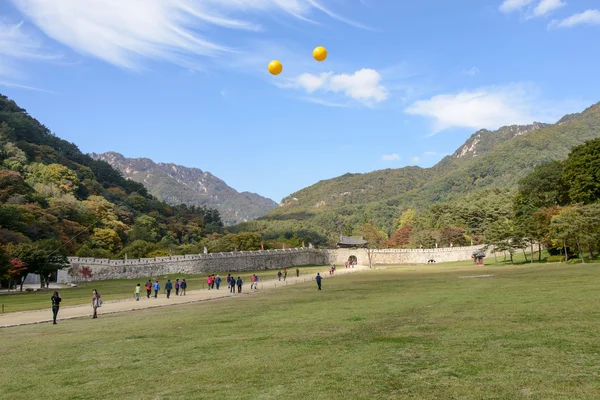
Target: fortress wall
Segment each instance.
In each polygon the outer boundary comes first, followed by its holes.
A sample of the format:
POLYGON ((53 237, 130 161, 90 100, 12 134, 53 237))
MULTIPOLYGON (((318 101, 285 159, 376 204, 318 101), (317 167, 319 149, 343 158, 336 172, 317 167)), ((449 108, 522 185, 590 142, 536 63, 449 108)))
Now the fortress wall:
POLYGON ((68 281, 77 280, 76 271, 83 267, 89 267, 93 275, 91 280, 101 280, 127 278, 143 278, 177 274, 184 274, 224 273, 238 271, 270 270, 305 265, 325 265, 327 261, 322 251, 313 249, 289 249, 285 250, 276 250, 245 252, 220 253, 153 258, 149 259, 129 260, 116 260, 70 257, 69 259, 71 266, 68 271, 68 281))
MULTIPOLYGON (((425 264, 430 260, 435 260, 435 263, 470 260, 473 253, 478 250, 482 249, 483 246, 469 246, 467 247, 439 248, 435 249, 390 249, 372 250, 372 265, 381 264, 425 264)), ((343 265, 349 258, 352 254, 358 258, 358 264, 368 265, 367 249, 337 249, 335 250, 325 250, 329 264, 343 265)))
MULTIPOLYGON (((201 274, 280 269, 306 265, 343 265, 351 255, 357 256, 358 264, 369 265, 366 249, 345 249, 325 250, 300 248, 296 249, 219 253, 151 258, 150 259, 116 260, 69 257, 71 266, 67 271, 67 281, 76 281, 82 279, 77 277, 77 271, 82 267, 89 267, 92 273, 92 280, 100 280, 130 278, 144 278, 178 274, 201 274)), ((483 246, 430 249, 396 249, 374 250, 372 264, 425 264, 432 259, 438 262, 461 261, 471 259, 471 255, 483 246)))

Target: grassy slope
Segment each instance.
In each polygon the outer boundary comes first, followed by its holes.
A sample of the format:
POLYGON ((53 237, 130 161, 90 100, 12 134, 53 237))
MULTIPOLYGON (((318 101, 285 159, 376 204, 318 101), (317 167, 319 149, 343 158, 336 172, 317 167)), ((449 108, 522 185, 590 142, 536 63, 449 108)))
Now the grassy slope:
POLYGON ((597 264, 571 266, 556 264, 512 267, 430 266, 386 269, 325 280, 323 292, 307 284, 222 301, 158 309, 64 322, 56 326, 46 324, 7 329, 0 332, 4 343, 0 373, 4 378, 3 399, 45 398, 49 399, 110 398, 152 399, 221 398, 244 399, 441 399, 594 399, 600 391, 597 333, 600 327, 600 270, 597 264), (458 280, 458 276, 492 273, 494 278, 458 280), (26 374, 26 385, 21 374, 13 373, 16 365, 26 374))
MULTIPOLYGON (((91 291, 96 288, 105 301, 128 299, 134 297, 134 290, 137 283, 141 283, 141 295, 145 295, 145 283, 150 277, 153 281, 158 278, 161 288, 160 293, 165 294, 164 287, 167 279, 171 279, 173 286, 176 279, 185 279, 188 284, 188 290, 205 289, 208 273, 204 275, 190 275, 182 274, 167 276, 149 277, 137 279, 118 279, 83 283, 78 287, 59 290, 62 298, 61 306, 70 306, 90 303, 91 299, 91 291)), ((4 305, 4 313, 32 310, 38 310, 48 308, 50 303, 50 298, 54 290, 34 292, 18 292, 0 295, 0 304, 4 305)), ((249 287, 249 279, 254 272, 262 279, 276 279, 277 270, 262 271, 238 272, 233 273, 236 277, 240 276, 249 287)), ((303 266, 299 268, 302 274, 315 274, 328 268, 321 266, 303 266)), ((220 274, 223 281, 222 286, 227 287, 226 281, 227 273, 220 274)), ((290 276, 295 275, 295 267, 287 269, 290 276)))

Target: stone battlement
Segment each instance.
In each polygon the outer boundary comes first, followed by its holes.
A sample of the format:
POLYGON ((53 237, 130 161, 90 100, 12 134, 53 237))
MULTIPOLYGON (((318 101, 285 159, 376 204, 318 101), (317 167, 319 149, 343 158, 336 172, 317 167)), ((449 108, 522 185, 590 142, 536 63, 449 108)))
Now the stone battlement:
MULTIPOLYGON (((76 272, 82 267, 88 267, 92 272, 92 280, 128 278, 137 278, 178 274, 196 274, 283 269, 306 265, 342 265, 352 256, 357 258, 359 264, 368 265, 366 249, 338 249, 326 250, 307 248, 291 248, 286 249, 199 254, 125 260, 117 260, 73 257, 69 257, 70 266, 67 280, 81 279, 76 272)), ((424 249, 390 249, 372 250, 372 264, 425 264, 430 260, 441 262, 469 260, 474 251, 480 250, 483 246, 424 249)))

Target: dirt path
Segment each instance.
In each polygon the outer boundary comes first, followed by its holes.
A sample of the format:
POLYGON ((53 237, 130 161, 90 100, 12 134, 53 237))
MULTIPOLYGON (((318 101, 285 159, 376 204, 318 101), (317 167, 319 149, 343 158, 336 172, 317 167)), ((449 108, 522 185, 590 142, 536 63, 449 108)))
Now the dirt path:
MULTIPOLYGON (((220 290, 212 290, 204 289, 188 291, 186 296, 174 296, 174 289, 169 300, 165 294, 159 294, 158 298, 147 298, 144 291, 139 301, 128 299, 104 302, 98 310, 99 318, 103 315, 144 309, 205 301, 249 294, 251 291, 249 282, 244 282, 242 294, 230 294, 225 281, 220 290)), ((0 328, 48 322, 52 322, 52 312, 50 306, 46 309, 31 311, 16 312, 0 315, 0 328)), ((60 307, 58 321, 76 318, 91 317, 93 313, 90 300, 90 304, 73 306, 66 306, 60 307)), ((288 276, 287 281, 270 280, 260 281, 258 285, 259 291, 313 281, 316 274, 309 277, 305 276, 288 276)), ((336 271, 335 276, 361 271, 369 268, 364 266, 357 266, 349 269, 343 268, 336 271)), ((330 279, 329 272, 327 270, 319 272, 325 280, 330 279)))

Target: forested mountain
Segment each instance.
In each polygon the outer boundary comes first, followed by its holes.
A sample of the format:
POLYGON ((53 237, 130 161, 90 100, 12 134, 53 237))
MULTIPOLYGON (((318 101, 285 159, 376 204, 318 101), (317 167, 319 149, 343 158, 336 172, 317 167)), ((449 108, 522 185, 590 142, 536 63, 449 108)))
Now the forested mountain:
POLYGON ((404 210, 416 210, 423 215, 431 215, 430 220, 426 223, 427 229, 439 229, 444 223, 461 227, 471 237, 483 235, 484 223, 508 212, 519 180, 532 171, 534 166, 553 160, 564 160, 572 148, 589 140, 600 137, 600 102, 578 114, 565 116, 555 124, 536 123, 526 126, 508 126, 495 131, 480 130, 473 135, 454 154, 445 158, 429 170, 412 167, 379 171, 363 174, 349 174, 316 183, 285 198, 279 207, 258 220, 239 225, 237 231, 261 231, 269 237, 285 237, 294 235, 314 240, 327 240, 331 245, 339 235, 356 233, 358 227, 370 222, 382 233, 389 236, 398 229, 404 210))
POLYGON ((125 178, 106 162, 94 159, 84 154, 73 144, 59 138, 7 97, 0 95, 0 284, 6 285, 9 280, 18 280, 28 273, 47 275, 66 265, 66 255, 106 258, 137 258, 201 252, 205 246, 211 251, 256 248, 260 245, 260 235, 253 234, 237 235, 226 235, 217 209, 196 206, 178 205, 171 206, 149 194, 143 185, 125 178))
POLYGON ((182 204, 213 207, 219 210, 225 224, 230 225, 240 222, 254 219, 264 215, 276 207, 278 203, 254 193, 246 192, 241 193, 230 187, 223 181, 210 173, 196 168, 191 168, 170 163, 156 163, 146 158, 127 158, 117 152, 108 152, 101 154, 90 153, 93 159, 105 161, 118 170, 127 178, 143 184, 148 190, 153 195, 169 204, 182 204))

